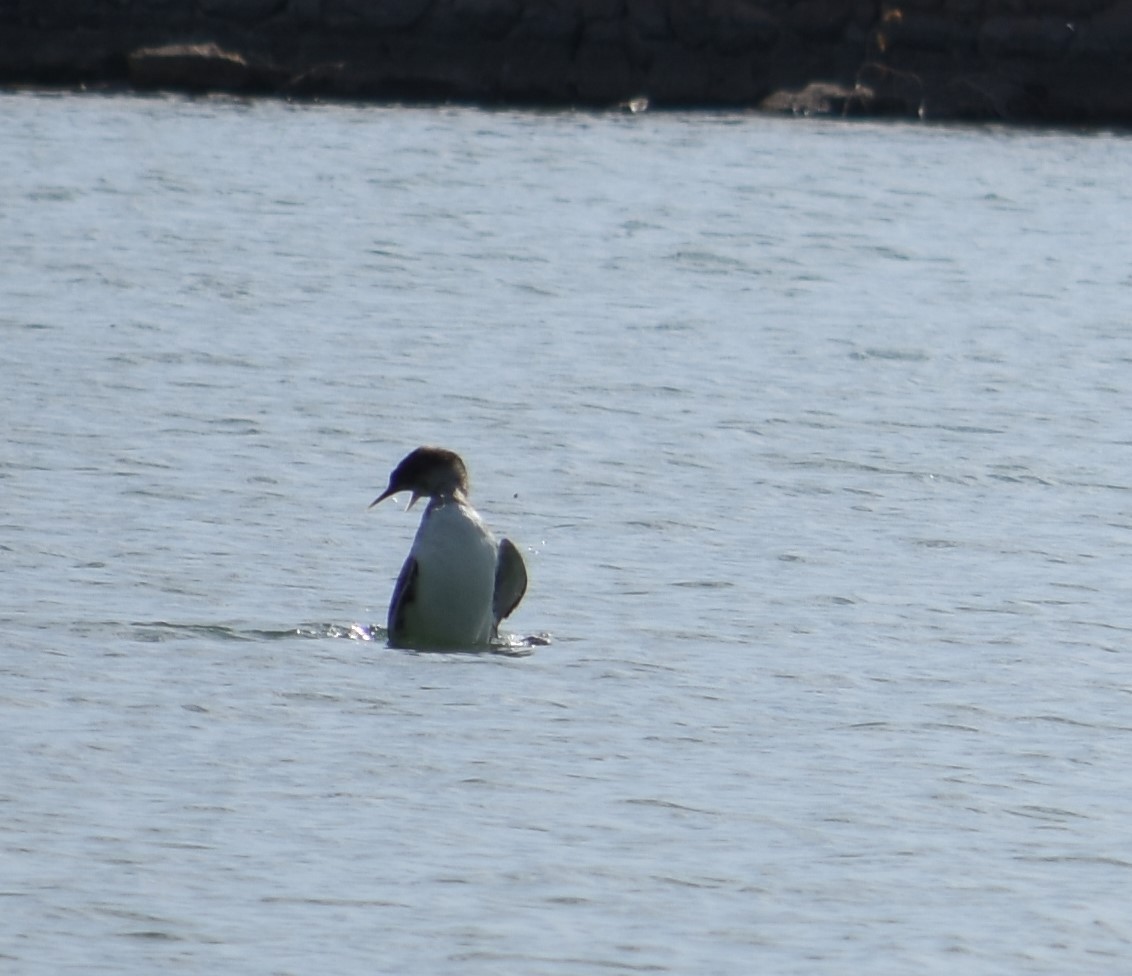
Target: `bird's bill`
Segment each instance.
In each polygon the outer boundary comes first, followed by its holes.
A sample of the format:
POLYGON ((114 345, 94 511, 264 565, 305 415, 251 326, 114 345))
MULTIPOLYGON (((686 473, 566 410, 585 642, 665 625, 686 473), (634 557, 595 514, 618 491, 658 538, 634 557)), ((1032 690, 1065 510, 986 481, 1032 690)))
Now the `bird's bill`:
POLYGON ((396 490, 392 488, 388 488, 372 502, 370 504, 366 509, 371 509, 385 499, 396 493, 396 490))
MULTIPOLYGON (((396 488, 388 488, 372 502, 367 508, 372 508, 385 499, 404 489, 396 488)), ((416 491, 413 491, 411 499, 406 508, 406 512, 411 508, 422 495, 416 491)))

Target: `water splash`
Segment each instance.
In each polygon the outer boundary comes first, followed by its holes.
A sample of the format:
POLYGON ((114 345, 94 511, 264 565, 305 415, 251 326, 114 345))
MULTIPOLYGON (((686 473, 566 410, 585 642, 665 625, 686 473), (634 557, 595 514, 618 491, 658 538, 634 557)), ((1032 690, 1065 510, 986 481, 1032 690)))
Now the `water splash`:
MULTIPOLYGON (((158 620, 123 623, 107 622, 97 628, 83 627, 85 637, 95 636, 93 630, 110 631, 145 643, 157 643, 189 638, 237 642, 254 642, 300 640, 344 639, 353 641, 385 643, 389 635, 385 627, 360 623, 305 622, 288 628, 257 628, 208 623, 183 623, 158 620)), ((455 653, 480 653, 519 657, 531 654, 534 648, 548 645, 552 642, 549 634, 539 633, 526 636, 502 635, 485 648, 469 648, 455 653)))

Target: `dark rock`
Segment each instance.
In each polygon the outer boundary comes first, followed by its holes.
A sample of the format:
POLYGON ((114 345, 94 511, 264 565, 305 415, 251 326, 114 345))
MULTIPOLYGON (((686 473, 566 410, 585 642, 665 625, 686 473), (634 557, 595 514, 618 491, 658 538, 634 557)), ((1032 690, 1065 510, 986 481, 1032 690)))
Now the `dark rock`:
POLYGON ((671 24, 668 12, 668 7, 664 0, 626 0, 627 27, 637 37, 645 40, 654 39, 665 39, 672 36, 671 24))
POLYGON ((644 77, 631 66, 628 53, 623 43, 619 41, 593 40, 583 39, 575 54, 572 69, 573 88, 578 99, 585 103, 614 104, 627 101, 639 95, 644 89, 644 77))
POLYGON ((721 55, 714 58, 714 69, 711 92, 713 102, 728 105, 757 105, 769 92, 767 81, 754 71, 752 58, 744 54, 739 55, 721 55))
POLYGON ((899 70, 879 61, 871 61, 862 66, 857 79, 858 85, 871 94, 871 103, 876 113, 915 118, 924 118, 927 91, 923 79, 914 72, 899 70))
POLYGON ((780 34, 781 22, 765 9, 747 0, 727 0, 715 22, 714 43, 717 49, 724 53, 765 50, 772 47, 780 34))
POLYGON ((940 7, 940 12, 947 16, 951 17, 966 23, 977 23, 985 15, 986 9, 985 4, 994 0, 945 0, 940 7))
POLYGON ((22 26, 31 26, 54 30, 88 26, 99 21, 101 16, 111 15, 114 8, 106 9, 93 5, 84 5, 73 0, 23 0, 2 6, 4 22, 22 26))
POLYGON ((713 21, 717 17, 716 4, 711 0, 685 0, 672 4, 669 14, 672 34, 681 44, 693 48, 701 47, 707 44, 714 32, 713 21))
POLYGON ((573 46, 580 32, 582 25, 581 13, 577 5, 569 0, 539 0, 540 2, 528 4, 522 15, 516 30, 517 36, 557 41, 568 46, 573 46))
POLYGON ((249 25, 264 21, 279 11, 285 5, 279 0, 198 0, 199 9, 205 16, 244 25, 249 25))
POLYGON ((1071 45, 1071 55, 1078 59, 1122 60, 1132 56, 1132 0, 1120 0, 1080 25, 1074 25, 1075 36, 1071 45))
POLYGON ((1034 16, 1051 15, 1072 19, 1090 15, 1112 6, 1112 0, 977 0, 979 13, 984 18, 1003 16, 1034 16))
POLYGON ((891 11, 883 18, 874 38, 874 43, 881 52, 888 53, 904 50, 916 51, 955 52, 971 51, 975 48, 978 35, 976 26, 942 13, 928 13, 912 10, 904 11, 891 11))
POLYGON ((625 14, 625 0, 579 0, 578 7, 583 20, 587 22, 598 20, 610 21, 615 20, 621 20, 625 14))
POLYGON ((437 0, 431 15, 431 24, 439 33, 454 35, 458 37, 474 36, 492 39, 501 37, 510 31, 519 20, 522 12, 521 0, 437 0))
POLYGON ((522 101, 544 101, 567 102, 573 97, 571 49, 551 40, 544 39, 539 41, 509 44, 500 65, 498 84, 500 94, 504 97, 522 101))
POLYGON ((131 15, 131 22, 141 25, 154 26, 167 30, 191 25, 197 20, 197 12, 193 0, 133 0, 130 7, 131 15))
POLYGON ((788 18, 789 24, 804 37, 821 38, 829 38, 838 36, 850 18, 852 7, 841 0, 801 0, 790 7, 788 18))
POLYGON ((360 27, 381 30, 397 30, 409 28, 419 22, 429 9, 431 0, 323 0, 323 14, 328 25, 334 27, 360 27))
POLYGON ((804 114, 894 114, 908 117, 1132 123, 1132 0, 0 0, 0 83, 86 84, 130 80, 139 87, 276 92, 376 98, 460 99, 670 105, 751 105, 804 114))
POLYGON ((309 28, 319 24, 321 17, 321 0, 288 0, 285 6, 276 13, 275 19, 278 23, 283 24, 309 28))
POLYGON ((687 105, 707 102, 706 93, 712 86, 712 69, 711 60, 675 41, 653 41, 648 47, 650 56, 645 94, 654 102, 687 105))
POLYGON ((120 83, 126 80, 125 58, 119 46, 102 35, 84 30, 61 33, 50 32, 46 37, 36 28, 8 26, 0 32, 0 78, 14 79, 21 83, 57 85, 83 85, 102 82, 120 83))
POLYGON ((767 11, 751 0, 697 0, 673 4, 670 16, 673 37, 689 47, 698 48, 710 45, 720 52, 727 54, 753 50, 764 50, 773 45, 781 29, 780 22, 767 11))
POLYGON ((945 82, 933 84, 926 94, 920 110, 920 117, 931 120, 954 118, 982 121, 1010 119, 1018 107, 1022 89, 1017 80, 998 72, 976 70, 948 76, 945 82))
POLYGON ((1057 58, 1065 53, 1075 35, 1075 29, 1063 18, 1047 16, 1043 17, 994 17, 985 21, 979 33, 978 41, 981 53, 991 58, 1028 58, 1038 60, 1049 60, 1057 58))

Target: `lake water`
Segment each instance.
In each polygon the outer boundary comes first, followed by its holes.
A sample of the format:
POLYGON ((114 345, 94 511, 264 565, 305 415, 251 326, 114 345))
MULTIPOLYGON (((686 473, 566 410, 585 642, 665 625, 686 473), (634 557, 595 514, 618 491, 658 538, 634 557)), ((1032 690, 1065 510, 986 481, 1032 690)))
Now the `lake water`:
POLYGON ((1132 197, 1132 140, 1117 134, 790 120, 742 114, 605 115, 16 93, 0 96, 0 362, 5 433, 0 456, 0 971, 13 973, 468 974, 690 973, 1113 974, 1132 959, 1132 650, 1132 278, 1125 245, 1132 197), (469 462, 475 504, 524 551, 532 584, 508 631, 551 641, 505 654, 424 654, 390 650, 381 639, 387 598, 418 521, 392 503, 366 511, 400 457, 421 442, 451 446, 469 462))

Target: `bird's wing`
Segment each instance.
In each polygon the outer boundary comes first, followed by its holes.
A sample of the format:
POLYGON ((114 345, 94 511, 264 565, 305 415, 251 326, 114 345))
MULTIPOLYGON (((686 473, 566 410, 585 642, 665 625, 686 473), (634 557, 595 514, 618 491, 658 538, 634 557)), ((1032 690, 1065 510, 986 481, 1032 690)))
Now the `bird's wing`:
POLYGON ((405 608, 415 600, 416 592, 416 585, 419 569, 416 558, 410 555, 405 561, 396 582, 390 604, 387 619, 388 639, 395 644, 404 636, 406 626, 405 615, 405 608))
POLYGON ((524 562, 517 548, 505 537, 499 543, 492 606, 495 625, 512 613, 524 596, 527 586, 527 575, 524 562))

